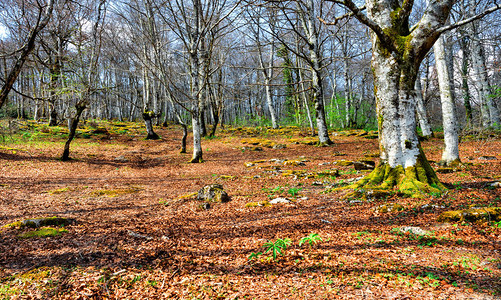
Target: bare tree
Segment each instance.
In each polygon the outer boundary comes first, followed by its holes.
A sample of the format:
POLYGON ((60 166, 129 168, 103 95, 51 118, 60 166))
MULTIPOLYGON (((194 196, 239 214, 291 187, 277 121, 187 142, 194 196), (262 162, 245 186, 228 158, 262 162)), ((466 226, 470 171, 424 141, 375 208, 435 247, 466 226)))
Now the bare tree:
POLYGON ((17 51, 19 54, 5 79, 2 87, 0 90, 0 109, 6 101, 8 95, 12 88, 22 68, 28 57, 35 47, 35 43, 38 35, 44 28, 48 23, 52 15, 55 0, 48 0, 46 7, 39 6, 38 9, 39 10, 37 18, 35 25, 30 31, 26 40, 25 44, 17 51))

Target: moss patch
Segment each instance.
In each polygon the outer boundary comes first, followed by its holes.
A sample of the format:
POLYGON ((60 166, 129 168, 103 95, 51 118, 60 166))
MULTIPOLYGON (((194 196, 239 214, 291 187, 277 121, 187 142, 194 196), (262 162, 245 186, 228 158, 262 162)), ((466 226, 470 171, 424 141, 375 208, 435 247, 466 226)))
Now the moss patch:
POLYGON ((43 238, 47 237, 58 236, 69 231, 63 228, 58 228, 46 227, 48 228, 43 228, 36 230, 29 231, 18 235, 19 238, 43 238))
POLYGON ((490 207, 488 208, 473 208, 464 210, 450 211, 444 212, 436 219, 440 222, 451 222, 474 221, 501 221, 501 207, 490 207))
POLYGON ((252 202, 246 203, 245 206, 246 208, 261 207, 267 207, 272 205, 268 202, 270 201, 264 200, 266 201, 252 202))
POLYGON ((66 188, 63 188, 47 191, 47 193, 53 195, 57 194, 61 194, 65 192, 68 192, 70 189, 68 187, 64 187, 66 188))
POLYGON ((140 191, 142 189, 134 187, 133 188, 123 189, 103 190, 97 190, 92 192, 91 194, 94 196, 99 196, 97 197, 104 196, 109 197, 111 198, 119 196, 119 195, 136 193, 140 191))
POLYGON ((198 192, 193 192, 191 193, 185 194, 179 197, 180 200, 192 200, 196 199, 196 198, 198 194, 198 192))

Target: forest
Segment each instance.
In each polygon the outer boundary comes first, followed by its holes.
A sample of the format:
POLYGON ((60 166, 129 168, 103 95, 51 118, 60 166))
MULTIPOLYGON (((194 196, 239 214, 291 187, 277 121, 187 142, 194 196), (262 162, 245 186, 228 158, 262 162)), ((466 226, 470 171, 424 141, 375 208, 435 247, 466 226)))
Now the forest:
POLYGON ((491 0, 83 0, 0 0, 0 299, 500 299, 501 290, 501 4, 491 0))

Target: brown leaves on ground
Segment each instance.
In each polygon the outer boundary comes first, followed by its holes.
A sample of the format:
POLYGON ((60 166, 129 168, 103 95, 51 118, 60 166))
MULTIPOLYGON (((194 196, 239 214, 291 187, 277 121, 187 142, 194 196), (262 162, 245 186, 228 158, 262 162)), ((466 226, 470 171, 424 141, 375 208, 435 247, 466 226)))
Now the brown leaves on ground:
MULTIPOLYGON (((18 234, 32 229, 0 229, 0 298, 17 298, 96 299, 100 298, 123 299, 159 298, 168 299, 426 299, 494 299, 501 295, 501 224, 492 222, 448 224, 437 223, 437 217, 444 211, 474 207, 501 206, 500 189, 487 185, 499 180, 501 156, 499 139, 465 142, 460 145, 464 165, 453 172, 437 175, 450 189, 446 195, 431 195, 424 199, 409 199, 393 194, 383 199, 343 199, 340 192, 322 193, 326 190, 368 173, 333 163, 339 160, 359 161, 369 158, 377 161, 377 141, 353 135, 338 135, 333 138, 335 145, 321 148, 300 143, 289 143, 290 136, 301 138, 301 133, 271 134, 265 138, 288 147, 280 149, 265 148, 261 151, 244 151, 241 140, 250 136, 236 131, 203 141, 204 164, 189 164, 190 154, 178 154, 182 129, 157 129, 163 140, 146 141, 139 137, 113 136, 109 139, 78 139, 72 147, 72 162, 58 161, 64 138, 47 142, 7 144, 0 151, 0 225, 31 218, 58 216, 77 220, 61 235, 43 238, 21 239, 18 234), (209 210, 199 209, 199 202, 192 197, 182 197, 212 183, 221 183, 233 200, 228 203, 214 203, 209 210), (289 237, 293 243, 275 260, 267 253, 249 260, 250 253, 264 252, 263 243, 289 237), (295 170, 316 174, 320 171, 336 169, 340 175, 282 176, 282 171, 295 170), (290 199, 290 203, 245 207, 248 202, 262 203, 278 197, 290 199), (316 244, 299 246, 300 239, 316 232, 323 240, 316 244), (380 212, 375 208, 387 203, 397 203, 404 209, 380 212), (429 233, 420 235, 399 229, 405 226, 419 227, 429 233), (245 167, 243 163, 264 160, 267 167, 245 167), (306 165, 284 164, 283 159, 301 161, 306 165), (493 156, 496 160, 478 160, 482 156, 493 156)), ((433 139, 423 144, 428 159, 439 161, 443 141, 433 139)))

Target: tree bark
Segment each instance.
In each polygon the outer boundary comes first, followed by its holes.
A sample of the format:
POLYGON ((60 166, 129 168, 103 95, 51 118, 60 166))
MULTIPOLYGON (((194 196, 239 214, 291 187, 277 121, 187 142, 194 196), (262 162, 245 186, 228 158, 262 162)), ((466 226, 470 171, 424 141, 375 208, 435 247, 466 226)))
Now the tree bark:
POLYGON ((66 161, 70 160, 69 154, 70 152, 70 145, 75 136, 79 121, 82 114, 86 107, 86 105, 84 104, 78 104, 74 107, 76 107, 76 113, 74 117, 69 120, 69 133, 68 138, 65 144, 63 152, 61 159, 62 161, 66 161))
POLYGON ((417 113, 422 133, 423 137, 428 138, 433 136, 433 132, 429 123, 428 118, 426 111, 422 94, 422 89, 421 82, 420 78, 417 78, 415 83, 416 103, 417 109, 417 113))
POLYGON ((451 76, 450 71, 447 65, 444 41, 443 35, 435 42, 434 49, 435 58, 438 77, 439 86, 442 109, 444 139, 445 147, 440 164, 449 166, 460 163, 459 152, 459 141, 457 119, 455 110, 454 97, 451 85, 451 76))

